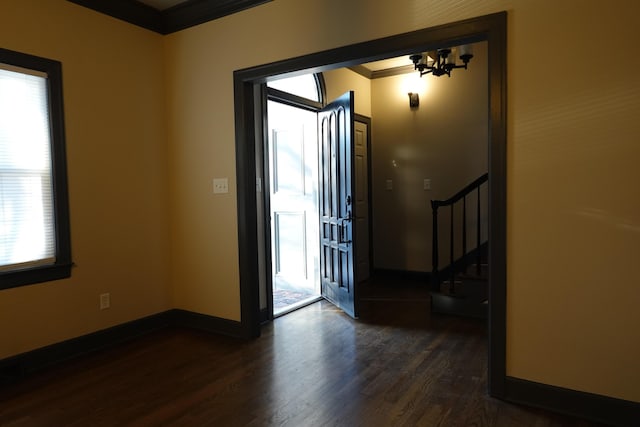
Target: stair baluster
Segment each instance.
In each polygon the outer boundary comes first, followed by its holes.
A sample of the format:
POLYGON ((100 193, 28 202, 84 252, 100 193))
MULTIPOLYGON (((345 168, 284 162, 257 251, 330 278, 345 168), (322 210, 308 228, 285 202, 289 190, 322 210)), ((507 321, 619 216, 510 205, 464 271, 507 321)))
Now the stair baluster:
POLYGON ((438 249, 438 209, 437 205, 434 205, 434 201, 431 201, 432 209, 432 280, 436 283, 440 284, 438 266, 439 262, 438 249))
MULTIPOLYGON (((450 212, 450 265, 454 265, 454 210, 452 205, 450 212)), ((455 269, 452 268, 451 271, 449 293, 451 294, 455 294, 455 269)))
MULTIPOLYGON (((462 223, 462 253, 465 254, 467 253, 467 229, 466 206, 466 194, 463 198, 463 202, 462 223)), ((467 267, 466 262, 463 267, 463 271, 466 275, 467 271, 467 267)))
POLYGON ((431 200, 432 214, 432 285, 435 291, 439 286, 441 282, 439 266, 438 210, 438 208, 448 206, 450 209, 450 255, 449 259, 450 263, 447 269, 445 276, 451 276, 450 293, 455 293, 455 276, 458 270, 463 270, 466 274, 469 258, 467 252, 467 229, 466 196, 477 190, 476 229, 476 272, 479 277, 482 273, 481 271, 482 255, 480 249, 482 245, 481 238, 481 185, 488 181, 488 174, 484 174, 475 180, 453 196, 446 200, 431 200), (454 209, 455 203, 462 200, 462 257, 456 262, 455 255, 454 209))
POLYGON ((479 249, 481 244, 481 203, 480 186, 478 186, 477 193, 477 243, 476 247, 477 251, 476 256, 476 275, 479 276, 481 275, 481 271, 482 255, 479 249))

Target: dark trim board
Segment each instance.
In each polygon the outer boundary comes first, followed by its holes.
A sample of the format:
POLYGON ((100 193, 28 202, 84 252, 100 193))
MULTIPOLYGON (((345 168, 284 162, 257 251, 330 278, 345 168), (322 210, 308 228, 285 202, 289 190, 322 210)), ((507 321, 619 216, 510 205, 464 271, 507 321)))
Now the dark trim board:
POLYGON ((403 279, 419 282, 423 282, 426 288, 429 286, 431 279, 431 272, 416 271, 402 270, 373 268, 373 276, 388 277, 397 277, 403 279))
MULTIPOLYGON (((371 80, 381 78, 399 75, 409 73, 414 71, 414 66, 410 64, 406 65, 387 69, 379 70, 372 71, 362 65, 357 65, 350 67, 349 66, 350 70, 362 76, 371 80)), ((409 57, 406 61, 410 62, 409 57)))
POLYGON ((506 399, 511 402, 539 408, 614 426, 625 427, 637 427, 640 423, 640 403, 562 388, 511 377, 506 377, 506 399))
POLYGON ((55 260, 52 264, 9 270, 0 273, 0 289, 6 289, 25 285, 29 285, 63 279, 70 277, 73 265, 71 251, 70 219, 67 167, 63 90, 62 63, 56 60, 0 48, 0 63, 45 73, 47 77, 48 103, 50 134, 51 176, 53 200, 54 237, 55 245, 55 260))
POLYGON ((152 331, 167 327, 171 324, 171 311, 157 314, 78 337, 44 347, 5 359, 0 360, 0 384, 13 381, 49 366, 130 340, 152 331))
POLYGON ((238 232, 241 309, 243 330, 251 337, 259 337, 261 320, 259 304, 259 268, 256 255, 258 251, 256 193, 256 144, 260 143, 255 130, 255 113, 254 96, 261 84, 278 75, 294 75, 352 66, 366 62, 468 43, 488 41, 489 107, 489 128, 490 136, 488 153, 489 175, 489 262, 490 266, 489 349, 489 393, 495 397, 504 397, 504 385, 506 374, 506 147, 506 56, 507 13, 502 12, 494 14, 338 48, 235 71, 234 77, 238 232))
POLYGON ((205 332, 235 337, 242 337, 242 331, 240 322, 230 320, 179 309, 170 310, 171 321, 170 326, 182 327, 199 330, 205 332))
POLYGON ((71 2, 94 10, 152 31, 165 35, 229 15, 273 0, 191 0, 162 11, 133 0, 66 0, 71 2))
POLYGON ((261 310, 261 324, 264 324, 269 322, 273 320, 273 316, 272 314, 273 310, 269 310, 269 308, 264 308, 262 309, 261 310))
POLYGON ((95 332, 4 359, 0 361, 0 385, 17 381, 26 376, 53 365, 132 340, 154 331, 170 327, 184 327, 212 333, 236 337, 242 337, 240 323, 233 321, 177 309, 173 309, 95 332))
MULTIPOLYGON (((369 277, 373 270, 374 251, 373 242, 373 213, 372 168, 372 142, 371 138, 372 128, 372 118, 354 112, 354 121, 363 124, 367 127, 367 139, 366 143, 367 147, 367 176, 368 212, 368 228, 367 232, 369 236, 368 240, 369 244, 368 248, 369 266, 369 277)), ((355 278, 360 282, 363 281, 357 278, 355 278)))
POLYGON ((455 260, 453 264, 449 264, 438 270, 437 276, 436 278, 432 272, 429 279, 434 278, 431 282, 431 289, 434 291, 439 291, 439 287, 440 283, 436 280, 440 279, 443 281, 449 280, 452 273, 452 271, 459 272, 465 267, 468 267, 474 264, 477 260, 479 252, 482 258, 485 260, 488 252, 489 243, 485 241, 478 247, 474 248, 459 258, 455 260))
POLYGON ((168 34, 213 20, 242 11, 255 6, 272 1, 273 0, 193 0, 178 5, 163 12, 164 20, 164 30, 163 34, 168 34))
POLYGON ((267 87, 266 89, 267 95, 267 99, 281 103, 289 106, 298 108, 317 113, 323 106, 323 102, 314 101, 292 94, 278 90, 278 89, 267 87))
MULTIPOLYGON (((242 332, 241 325, 237 322, 178 309, 174 309, 129 322, 83 336, 14 356, 0 361, 0 385, 16 382, 33 373, 56 364, 138 338, 143 335, 161 329, 173 327, 189 328, 207 332, 235 337, 240 337, 242 332)), ((637 426, 640 419, 640 403, 634 402, 566 389, 506 376, 505 388, 506 392, 505 399, 511 402, 539 408, 614 426, 626 427, 637 426)))
POLYGON ((138 26, 158 33, 164 34, 164 24, 161 12, 153 8, 134 1, 124 0, 113 0, 109 1, 101 0, 68 0, 68 1, 138 26))

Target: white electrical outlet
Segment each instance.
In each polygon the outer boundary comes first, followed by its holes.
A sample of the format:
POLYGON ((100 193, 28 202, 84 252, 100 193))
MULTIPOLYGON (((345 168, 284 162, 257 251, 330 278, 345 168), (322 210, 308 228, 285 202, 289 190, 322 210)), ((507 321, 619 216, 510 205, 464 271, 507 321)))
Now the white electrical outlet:
POLYGON ((216 194, 221 194, 228 193, 228 179, 226 178, 214 178, 213 181, 213 193, 216 194))
POLYGON ((431 179, 425 178, 423 182, 423 189, 426 190, 431 190, 431 179))
POLYGON ((110 308, 110 293, 102 293, 104 294, 100 294, 99 298, 100 304, 100 310, 104 310, 110 308))

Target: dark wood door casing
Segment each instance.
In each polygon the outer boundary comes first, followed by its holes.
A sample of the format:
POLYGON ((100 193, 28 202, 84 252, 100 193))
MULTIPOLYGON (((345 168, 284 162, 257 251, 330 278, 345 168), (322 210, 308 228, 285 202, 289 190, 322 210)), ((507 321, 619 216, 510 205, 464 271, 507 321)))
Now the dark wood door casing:
POLYGON ((261 84, 275 76, 306 71, 315 72, 364 63, 386 58, 481 41, 488 41, 489 107, 489 206, 489 304, 489 393, 495 397, 506 397, 506 235, 507 224, 506 205, 506 101, 506 76, 507 12, 492 14, 355 44, 235 71, 234 75, 238 234, 241 316, 242 332, 247 338, 260 336, 260 323, 256 193, 256 144, 262 143, 256 128, 256 94, 261 84))

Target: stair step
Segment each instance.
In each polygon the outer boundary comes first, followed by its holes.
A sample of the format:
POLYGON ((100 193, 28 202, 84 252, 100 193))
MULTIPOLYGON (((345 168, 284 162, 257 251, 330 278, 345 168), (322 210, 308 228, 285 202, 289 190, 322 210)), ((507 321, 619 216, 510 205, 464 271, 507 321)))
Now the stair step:
POLYGON ((452 294, 451 290, 450 281, 445 281, 440 284, 439 290, 437 293, 459 297, 470 298, 479 301, 484 300, 488 298, 488 281, 454 281, 454 291, 452 294))
POLYGON ((486 280, 482 281, 456 281, 454 283, 454 292, 452 293, 450 287, 450 281, 441 283, 439 290, 431 292, 431 311, 435 313, 449 314, 477 318, 486 318, 488 305, 488 283, 486 280))
POLYGON ((484 276, 468 275, 462 274, 460 274, 456 276, 456 278, 455 283, 464 282, 486 282, 488 281, 488 277, 484 276))
POLYGON ((446 314, 477 318, 486 319, 488 310, 488 301, 462 297, 448 295, 435 292, 431 292, 431 311, 434 313, 446 314))

